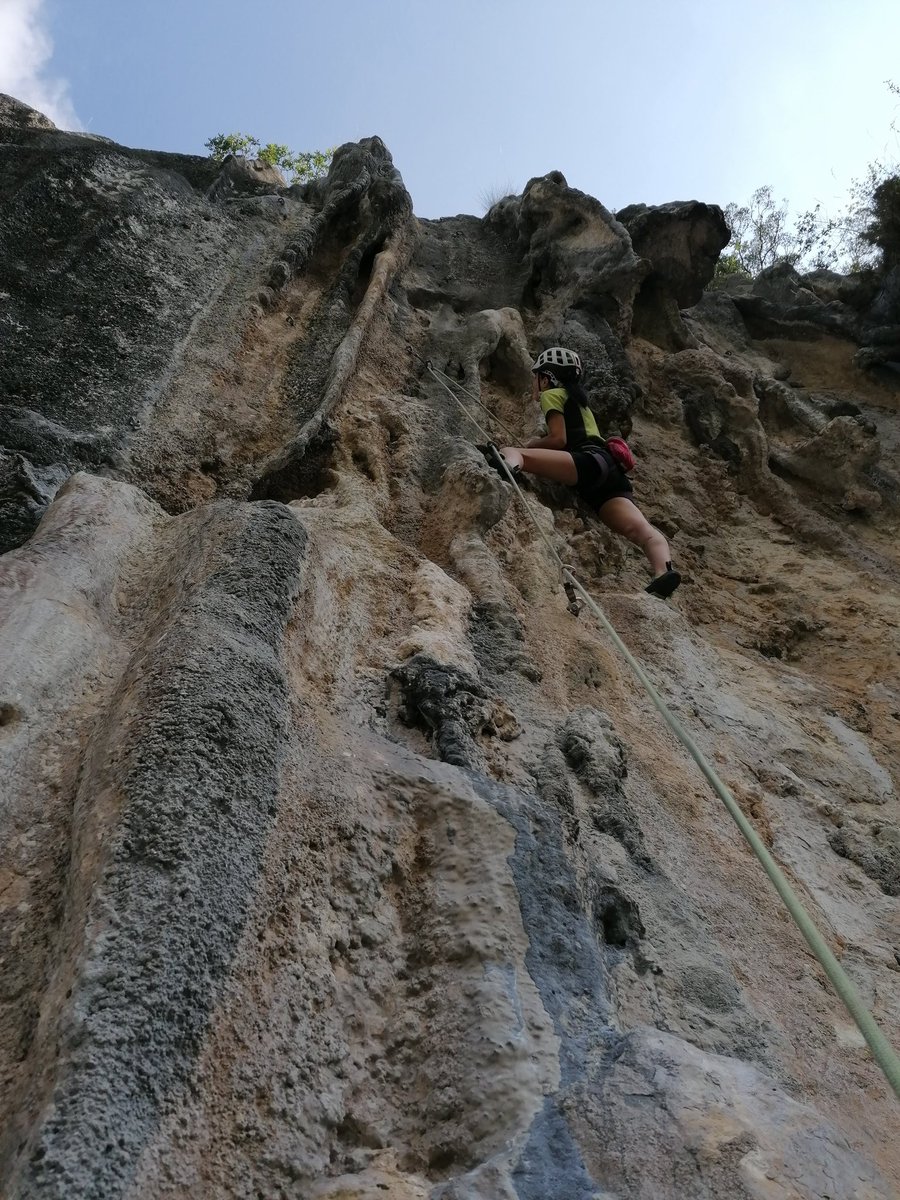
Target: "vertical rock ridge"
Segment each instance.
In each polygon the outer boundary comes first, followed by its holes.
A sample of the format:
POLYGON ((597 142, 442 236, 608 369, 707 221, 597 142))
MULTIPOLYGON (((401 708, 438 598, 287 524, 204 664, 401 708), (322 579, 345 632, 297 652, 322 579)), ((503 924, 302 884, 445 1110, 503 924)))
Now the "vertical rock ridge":
POLYGON ((50 1108, 19 1150, 21 1165, 9 1185, 9 1195, 69 1195, 93 1188, 117 1195, 132 1173, 136 1154, 155 1125, 161 1107, 188 1078, 217 989, 226 976, 252 894, 277 800, 280 762, 288 722, 288 695, 280 657, 285 628, 298 590, 305 540, 302 527, 284 507, 267 503, 242 510, 231 504, 184 519, 162 577, 180 565, 183 576, 125 670, 81 777, 73 815, 72 852, 55 966, 48 981, 49 998, 32 1049, 35 1077, 47 1079, 30 1103, 50 1108), (201 565, 194 554, 199 532, 210 549, 201 565))

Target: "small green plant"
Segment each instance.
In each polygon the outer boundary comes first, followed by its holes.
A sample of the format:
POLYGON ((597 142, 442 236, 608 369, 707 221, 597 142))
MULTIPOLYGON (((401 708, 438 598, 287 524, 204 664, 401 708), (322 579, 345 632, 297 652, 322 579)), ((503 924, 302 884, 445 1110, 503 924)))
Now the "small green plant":
POLYGON ((739 257, 737 253, 732 253, 728 254, 723 254, 717 261, 714 274, 714 279, 730 278, 736 276, 744 276, 747 274, 741 264, 739 257))
POLYGON ((289 147, 283 144, 269 143, 257 150, 256 158, 278 168, 287 170, 292 157, 289 147))
POLYGON ((262 145, 259 140, 251 135, 242 133, 217 134, 204 144, 214 161, 221 162, 229 155, 257 159, 284 171, 294 183, 301 183, 324 176, 330 165, 336 148, 295 153, 287 145, 272 143, 262 145))
POLYGON ((245 157, 253 156, 254 152, 259 149, 260 144, 257 139, 248 134, 236 133, 226 134, 220 134, 210 138, 204 145, 213 159, 220 163, 229 155, 245 157))

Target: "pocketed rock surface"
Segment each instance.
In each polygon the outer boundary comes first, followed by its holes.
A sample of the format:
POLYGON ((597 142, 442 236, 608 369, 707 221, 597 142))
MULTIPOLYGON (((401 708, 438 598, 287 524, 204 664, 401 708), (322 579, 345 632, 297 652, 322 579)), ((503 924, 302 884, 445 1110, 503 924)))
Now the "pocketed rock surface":
POLYGON ((0 1193, 12 1200, 259 1200, 890 1200, 900 1192, 896 1098, 733 824, 588 612, 572 616, 547 548, 518 501, 471 443, 533 436, 539 419, 528 398, 532 351, 557 343, 578 349, 601 427, 630 435, 639 505, 665 531, 686 581, 668 604, 647 595, 644 559, 561 488, 535 484, 525 494, 542 530, 604 609, 758 829, 889 1038, 900 1028, 900 625, 897 462, 900 386, 882 288, 835 277, 785 275, 704 293, 722 236, 721 212, 697 202, 611 212, 552 172, 480 217, 419 221, 388 151, 376 137, 340 148, 326 180, 295 188, 261 167, 140 151, 54 129, 41 115, 6 97, 0 105, 0 877, 0 1193))

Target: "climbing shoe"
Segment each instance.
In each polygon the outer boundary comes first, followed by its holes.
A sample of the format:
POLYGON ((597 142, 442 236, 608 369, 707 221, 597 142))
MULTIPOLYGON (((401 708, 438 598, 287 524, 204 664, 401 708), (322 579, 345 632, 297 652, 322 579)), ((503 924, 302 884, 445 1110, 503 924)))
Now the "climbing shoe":
POLYGON ((664 573, 655 578, 646 586, 645 591, 662 599, 666 599, 677 589, 681 582, 681 574, 672 568, 672 563, 668 562, 664 573))
POLYGON ((504 463, 515 479, 521 475, 521 467, 506 464, 497 446, 493 442, 475 446, 485 458, 488 464, 500 475, 503 480, 508 482, 507 472, 504 468, 504 463))

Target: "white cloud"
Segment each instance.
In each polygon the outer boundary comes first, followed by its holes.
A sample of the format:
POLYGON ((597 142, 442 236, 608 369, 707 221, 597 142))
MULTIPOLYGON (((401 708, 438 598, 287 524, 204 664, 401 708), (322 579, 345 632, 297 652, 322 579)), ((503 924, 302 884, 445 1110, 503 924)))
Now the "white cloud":
POLYGON ((51 74, 46 70, 53 52, 52 42, 44 27, 43 0, 0 0, 0 90, 36 108, 62 129, 82 129, 68 93, 68 82, 51 74))

